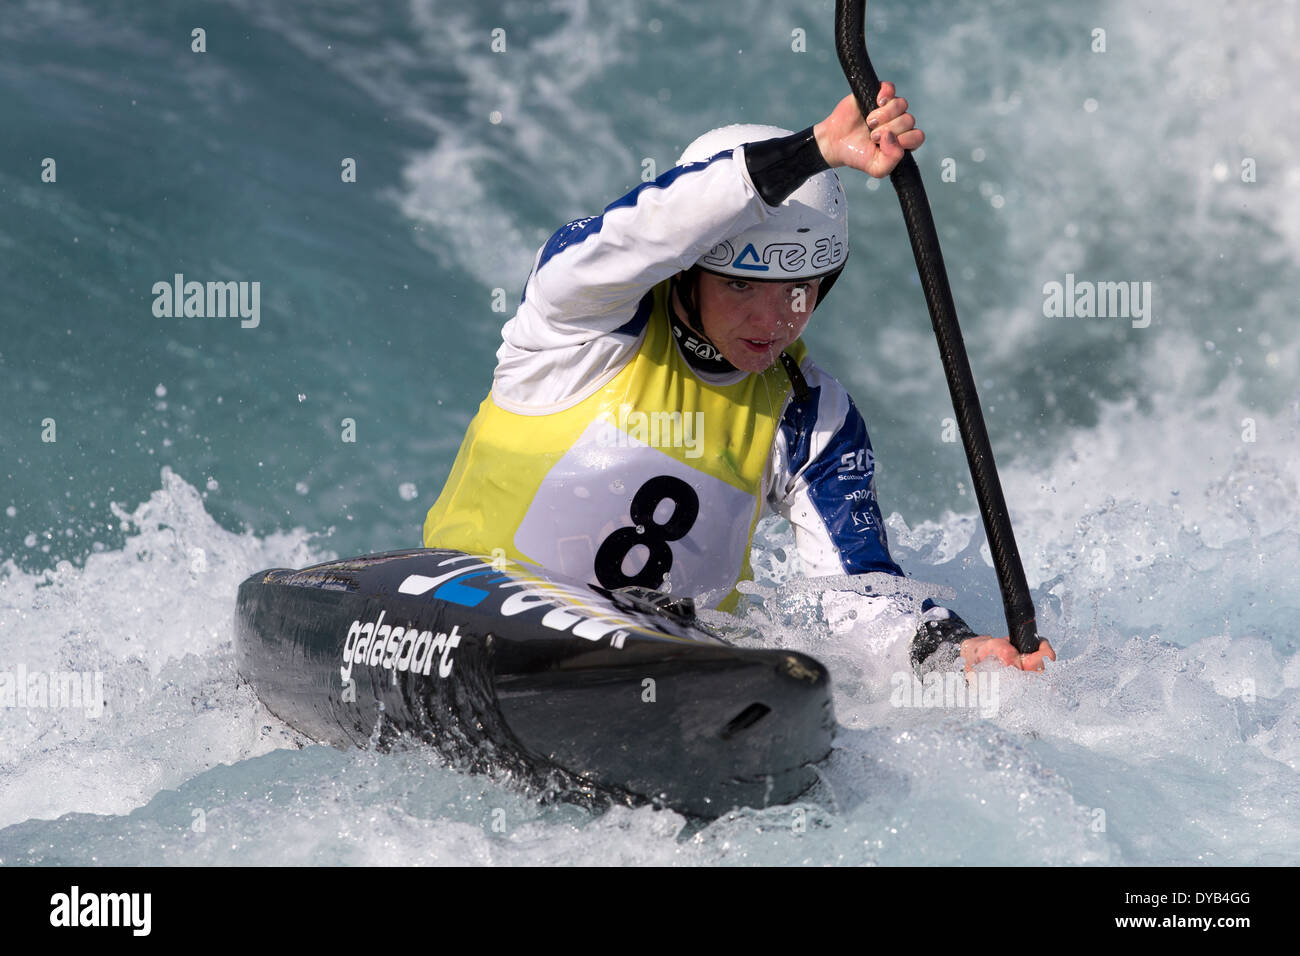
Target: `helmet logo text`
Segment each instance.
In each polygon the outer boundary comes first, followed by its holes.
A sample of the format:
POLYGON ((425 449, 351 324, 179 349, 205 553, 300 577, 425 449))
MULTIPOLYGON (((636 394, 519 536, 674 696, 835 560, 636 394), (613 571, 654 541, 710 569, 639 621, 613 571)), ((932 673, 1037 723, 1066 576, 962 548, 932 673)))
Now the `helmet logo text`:
POLYGON ((844 257, 843 246, 838 236, 831 235, 818 239, 814 245, 814 251, 810 264, 815 268, 830 268, 840 263, 844 257))
POLYGON ((757 253, 752 243, 748 243, 731 264, 735 268, 757 271, 768 271, 769 266, 760 261, 757 253), (745 261, 748 255, 750 261, 745 261))

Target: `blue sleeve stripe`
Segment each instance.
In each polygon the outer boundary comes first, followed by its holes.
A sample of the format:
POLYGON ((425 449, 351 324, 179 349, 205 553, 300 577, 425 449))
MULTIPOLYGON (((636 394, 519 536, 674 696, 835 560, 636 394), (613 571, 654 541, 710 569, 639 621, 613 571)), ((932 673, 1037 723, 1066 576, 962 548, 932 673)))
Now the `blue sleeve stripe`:
POLYGON ((601 215, 573 221, 563 226, 552 235, 543 248, 539 262, 533 272, 539 271, 555 255, 572 245, 578 244, 600 231, 603 224, 604 215, 615 209, 635 206, 642 192, 650 188, 664 189, 685 173, 703 170, 716 161, 730 157, 732 150, 725 150, 705 161, 675 166, 653 180, 641 184, 606 207, 601 215))
MULTIPOLYGON (((860 450, 872 450, 864 421, 851 401, 844 422, 820 456, 808 466, 802 477, 807 484, 809 500, 817 511, 840 556, 845 573, 852 574, 879 571, 902 576, 904 572, 889 554, 886 533, 873 485, 874 463, 862 470, 840 471, 843 456, 852 455, 855 459, 860 450)), ((793 467, 794 445, 790 450, 793 467)), ((806 446, 801 452, 806 460, 806 446)))

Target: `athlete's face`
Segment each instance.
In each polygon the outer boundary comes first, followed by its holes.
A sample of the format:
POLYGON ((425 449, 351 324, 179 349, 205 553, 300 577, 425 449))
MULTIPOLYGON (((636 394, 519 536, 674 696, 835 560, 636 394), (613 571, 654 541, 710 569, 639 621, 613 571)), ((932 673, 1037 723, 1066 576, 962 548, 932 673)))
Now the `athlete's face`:
POLYGON ((797 339, 807 324, 818 294, 819 278, 795 282, 745 281, 701 271, 698 287, 699 310, 704 332, 733 366, 744 371, 761 372, 778 361, 781 351, 797 339))

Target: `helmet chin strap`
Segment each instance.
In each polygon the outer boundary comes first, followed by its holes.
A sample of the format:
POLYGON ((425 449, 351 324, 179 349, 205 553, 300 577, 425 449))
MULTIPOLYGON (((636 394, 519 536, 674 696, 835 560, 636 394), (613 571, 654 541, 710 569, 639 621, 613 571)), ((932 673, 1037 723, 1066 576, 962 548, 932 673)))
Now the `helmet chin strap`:
POLYGON ((688 362, 695 370, 716 373, 724 373, 736 371, 735 367, 722 355, 721 351, 703 330, 703 323, 700 315, 697 298, 699 267, 694 265, 690 270, 675 276, 670 280, 670 324, 688 362), (679 301, 685 313, 685 320, 679 319, 676 305, 679 301))
MULTIPOLYGON (((685 325, 693 332, 712 344, 703 330, 702 319, 699 313, 697 296, 699 269, 697 265, 688 270, 672 277, 670 288, 673 304, 680 303, 685 311, 685 325)), ((677 318, 676 309, 672 309, 673 317, 677 318)))

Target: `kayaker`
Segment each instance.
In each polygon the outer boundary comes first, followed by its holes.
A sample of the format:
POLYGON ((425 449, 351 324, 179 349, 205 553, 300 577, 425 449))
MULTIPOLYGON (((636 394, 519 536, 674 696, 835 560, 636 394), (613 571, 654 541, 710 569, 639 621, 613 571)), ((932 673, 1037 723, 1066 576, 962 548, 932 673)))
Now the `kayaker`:
MULTIPOLYGON (((874 109, 864 120, 852 95, 844 98, 825 120, 797 134, 772 127, 732 126, 706 133, 687 148, 676 166, 607 206, 601 215, 570 222, 551 236, 536 257, 520 306, 504 327, 492 388, 470 425, 444 489, 425 520, 424 544, 529 561, 611 588, 637 585, 693 596, 704 606, 735 607, 737 581, 752 576, 748 556, 755 524, 767 508, 789 518, 807 574, 904 573, 890 555, 874 485, 874 456, 863 419, 842 385, 809 358, 800 334, 842 270, 848 254, 847 203, 834 167, 847 166, 881 179, 925 139, 903 100, 886 81, 874 109)), ((989 656, 1034 671, 1056 656, 1047 641, 1032 655, 1019 655, 1007 639, 975 634, 956 615, 927 601, 912 658, 919 663, 945 644, 959 647, 968 667, 989 656)))

